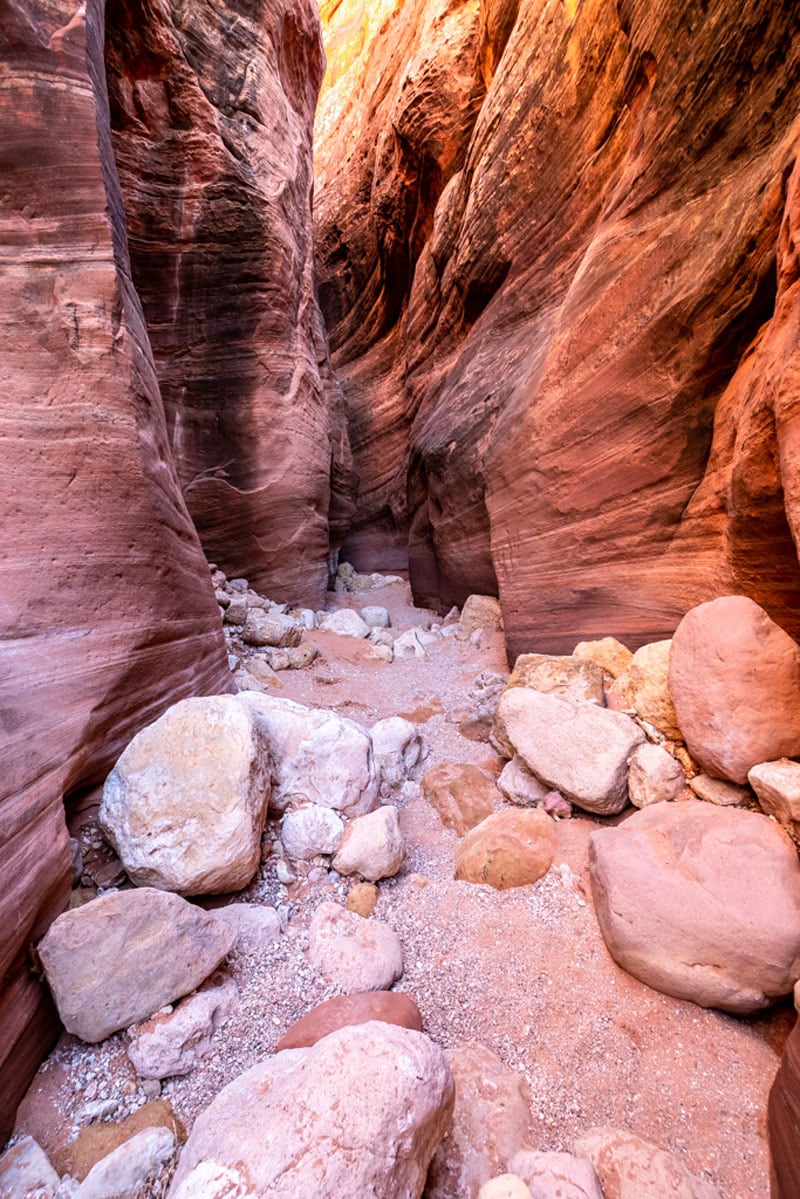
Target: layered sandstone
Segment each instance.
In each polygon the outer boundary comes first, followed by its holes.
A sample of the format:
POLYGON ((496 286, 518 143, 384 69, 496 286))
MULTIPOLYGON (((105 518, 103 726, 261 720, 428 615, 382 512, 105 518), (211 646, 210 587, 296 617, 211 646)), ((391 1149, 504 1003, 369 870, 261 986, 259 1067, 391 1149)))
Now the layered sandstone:
POLYGON ((321 6, 331 67, 318 114, 316 207, 321 301, 346 398, 362 489, 352 553, 364 568, 408 549, 416 596, 448 605, 472 592, 499 591, 511 651, 570 649, 577 638, 614 634, 630 646, 664 638, 692 604, 724 591, 746 591, 793 631, 798 632, 796 437, 795 182, 787 189, 799 133, 795 101, 800 75, 800 15, 762 0, 695 2, 532 0, 456 4, 449 0, 329 0, 321 6), (754 349, 749 343, 775 314, 754 349))
POLYGON ((0 16, 0 240, 2 260, 0 375, 3 390, 1 499, 3 548, 0 594, 3 643, 0 691, 3 767, 0 789, 0 1078, 0 1141, 8 1131, 16 1102, 57 1028, 49 999, 31 972, 26 950, 67 902, 71 870, 62 797, 100 782, 131 736, 170 703, 189 694, 222 691, 229 686, 222 631, 206 565, 171 463, 162 406, 140 305, 131 283, 120 194, 113 166, 104 82, 102 0, 89 0, 84 13, 73 0, 9 0, 0 16))
POLYGON ((314 287, 311 224, 311 132, 323 61, 318 14, 312 0, 259 0, 244 6, 107 0, 106 51, 114 146, 128 227, 133 278, 142 302, 167 415, 170 443, 184 495, 208 555, 232 575, 242 575, 275 599, 320 606, 328 581, 329 550, 342 544, 352 510, 355 485, 340 391, 332 375, 314 287))

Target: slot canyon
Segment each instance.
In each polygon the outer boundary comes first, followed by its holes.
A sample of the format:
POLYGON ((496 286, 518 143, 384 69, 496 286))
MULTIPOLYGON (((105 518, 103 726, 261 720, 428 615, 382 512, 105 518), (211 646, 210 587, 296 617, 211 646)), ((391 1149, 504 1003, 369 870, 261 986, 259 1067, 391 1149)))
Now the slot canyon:
POLYGON ((0 155, 2 459, 0 921, 0 1199, 246 1199, 256 1195, 452 1199, 795 1199, 800 1192, 800 1035, 791 998, 800 996, 800 8, 755 0, 0 0, 0 155), (205 1003, 208 1025, 185 1034, 180 1064, 141 1064, 179 1034, 205 1003))

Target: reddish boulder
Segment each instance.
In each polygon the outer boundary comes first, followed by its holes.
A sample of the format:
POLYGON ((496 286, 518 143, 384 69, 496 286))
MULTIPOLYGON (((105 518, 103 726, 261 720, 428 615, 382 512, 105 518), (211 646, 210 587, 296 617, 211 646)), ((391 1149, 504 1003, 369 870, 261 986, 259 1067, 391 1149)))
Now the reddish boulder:
POLYGON ((275 1047, 275 1053, 283 1050, 311 1047, 324 1037, 346 1026, 366 1023, 375 1020, 422 1032, 423 1028, 422 1018, 417 1005, 413 998, 405 994, 392 992, 366 992, 366 993, 337 996, 318 1005, 292 1025, 275 1047))
POLYGON ((120 194, 109 141, 103 60, 102 4, 88 0, 85 19, 68 0, 12 0, 3 7, 0 47, 4 77, 0 106, 1 173, 0 226, 8 265, 0 305, 4 333, 0 356, 4 401, 0 489, 5 552, 0 584, 5 663, 0 684, 5 766, 0 791, 0 919, 4 931, 0 951, 0 1140, 9 1131, 13 1109, 57 1031, 52 1006, 29 969, 26 952, 67 902, 71 871, 63 798, 100 782, 133 734, 173 702, 191 694, 225 691, 230 687, 222 631, 207 568, 174 472, 164 416, 141 310, 130 277, 120 194))
POLYGON ((436 810, 443 827, 453 829, 460 837, 489 816, 502 801, 502 797, 492 780, 476 766, 464 763, 442 763, 427 772, 421 781, 424 798, 436 810))
POLYGON ((484 883, 501 890, 533 883, 546 874, 552 863, 556 846, 556 825, 545 812, 536 809, 514 808, 495 812, 467 833, 457 847, 455 861, 455 878, 474 883, 484 883))
POLYGON ((688 751, 708 773, 741 784, 747 783, 748 771, 756 764, 800 754, 800 648, 759 606, 745 596, 724 596, 690 610, 681 622, 674 636, 670 659, 669 686, 688 751))

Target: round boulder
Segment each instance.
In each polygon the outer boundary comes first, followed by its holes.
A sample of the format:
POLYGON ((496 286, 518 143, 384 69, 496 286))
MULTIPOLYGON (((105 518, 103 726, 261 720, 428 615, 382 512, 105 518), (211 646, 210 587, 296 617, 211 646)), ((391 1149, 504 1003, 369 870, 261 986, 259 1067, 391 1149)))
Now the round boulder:
POLYGON ((532 883, 546 874, 552 863, 556 845, 556 826, 548 814, 536 809, 505 809, 492 814, 466 834, 456 850, 455 878, 474 883, 485 883, 497 889, 507 889, 532 883))

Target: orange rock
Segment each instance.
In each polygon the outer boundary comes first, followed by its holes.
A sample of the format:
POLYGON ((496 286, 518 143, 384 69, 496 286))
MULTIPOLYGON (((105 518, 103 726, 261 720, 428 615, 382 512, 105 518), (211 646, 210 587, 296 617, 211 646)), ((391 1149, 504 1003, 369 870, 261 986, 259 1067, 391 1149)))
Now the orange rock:
POLYGON ((368 992, 335 997, 315 1007, 291 1026, 275 1047, 275 1052, 312 1046, 324 1037, 341 1028, 376 1020, 423 1032, 422 1018, 416 1003, 411 996, 395 992, 368 992))
POLYGON ((513 809, 494 813, 470 831, 457 846, 455 877, 468 882, 489 884, 497 889, 506 889, 535 882, 547 872, 552 863, 556 845, 556 826, 549 816, 537 809, 513 809))
POLYGON ((444 827, 453 829, 460 837, 491 814, 502 801, 502 797, 495 785, 479 768, 468 764, 444 763, 426 772, 421 781, 424 797, 434 807, 444 827))

